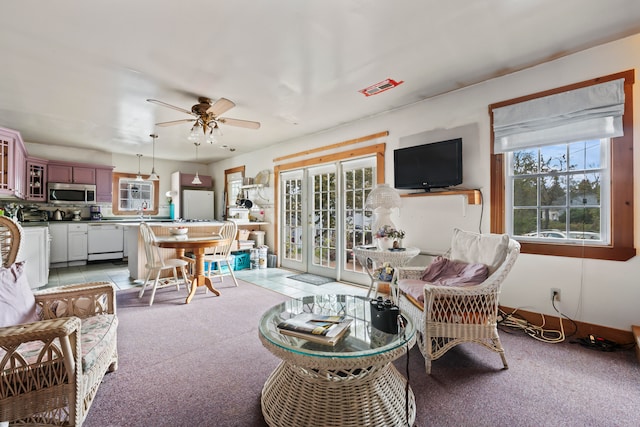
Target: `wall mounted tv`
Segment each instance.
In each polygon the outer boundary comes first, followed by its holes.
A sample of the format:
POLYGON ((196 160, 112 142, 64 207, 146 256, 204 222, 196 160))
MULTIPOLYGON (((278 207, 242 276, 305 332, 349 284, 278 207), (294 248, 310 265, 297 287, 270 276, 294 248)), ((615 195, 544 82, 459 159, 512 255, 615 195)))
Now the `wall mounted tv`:
POLYGON ((394 150, 394 187, 398 189, 418 189, 426 191, 436 188, 445 188, 461 184, 463 179, 462 156, 462 138, 448 140, 409 147, 394 150))

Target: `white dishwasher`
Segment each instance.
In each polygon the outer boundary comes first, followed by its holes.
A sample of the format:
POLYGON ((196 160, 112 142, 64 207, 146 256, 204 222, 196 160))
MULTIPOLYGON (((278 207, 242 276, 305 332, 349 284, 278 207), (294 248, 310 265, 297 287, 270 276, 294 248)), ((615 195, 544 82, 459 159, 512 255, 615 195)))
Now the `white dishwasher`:
POLYGON ((103 223, 101 224, 88 224, 88 261, 115 259, 122 259, 124 255, 124 229, 123 225, 103 223))

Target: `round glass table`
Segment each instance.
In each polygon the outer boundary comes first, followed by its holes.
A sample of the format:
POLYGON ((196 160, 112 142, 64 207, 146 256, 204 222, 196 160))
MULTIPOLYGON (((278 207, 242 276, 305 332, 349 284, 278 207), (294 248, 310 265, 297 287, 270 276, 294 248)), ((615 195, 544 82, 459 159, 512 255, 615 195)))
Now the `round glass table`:
POLYGON ((348 295, 313 295, 287 301, 271 308, 262 316, 259 327, 259 336, 264 346, 282 361, 263 386, 261 401, 263 416, 270 426, 373 426, 413 425, 415 418, 415 398, 406 380, 395 368, 391 362, 399 357, 415 344, 415 327, 408 318, 405 322, 405 327, 396 334, 388 334, 373 327, 371 323, 370 299, 364 297, 348 295), (330 315, 342 315, 352 320, 347 333, 333 346, 316 343, 280 333, 276 325, 303 312, 330 315))

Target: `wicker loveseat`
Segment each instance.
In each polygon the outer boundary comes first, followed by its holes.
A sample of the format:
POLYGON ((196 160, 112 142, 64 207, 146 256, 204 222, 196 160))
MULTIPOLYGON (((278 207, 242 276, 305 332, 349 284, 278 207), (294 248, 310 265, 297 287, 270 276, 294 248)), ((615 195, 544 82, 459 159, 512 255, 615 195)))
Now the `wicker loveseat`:
MULTIPOLYGON (((55 288, 51 291, 34 293, 37 321, 9 326, 0 327, 0 423, 7 422, 11 425, 61 425, 78 426, 82 425, 105 373, 117 369, 117 321, 115 305, 115 286, 109 282, 95 282, 55 288)), ((10 218, 0 217, 0 251, 2 255, 2 280, 0 286, 10 287, 15 285, 6 277, 18 277, 17 282, 26 283, 26 278, 22 277, 23 266, 15 262, 22 235, 22 228, 10 218)), ((6 297, 3 301, 5 311, 12 308, 6 297)))

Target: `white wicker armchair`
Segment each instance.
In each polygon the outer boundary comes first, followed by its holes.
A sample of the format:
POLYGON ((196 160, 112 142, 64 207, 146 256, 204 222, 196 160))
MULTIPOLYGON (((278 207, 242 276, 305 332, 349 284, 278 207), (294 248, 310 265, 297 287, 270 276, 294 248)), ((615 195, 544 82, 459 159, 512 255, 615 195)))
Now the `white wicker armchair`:
POLYGON ((419 347, 425 359, 426 374, 431 374, 431 362, 439 358, 454 346, 467 342, 475 343, 500 354, 505 369, 508 368, 504 350, 499 338, 497 328, 498 298, 503 281, 513 266, 520 251, 520 244, 506 235, 470 233, 456 229, 453 236, 451 249, 445 254, 446 258, 471 263, 481 263, 489 266, 489 275, 481 284, 470 286, 437 286, 424 282, 423 288, 424 304, 402 291, 403 287, 413 281, 413 287, 422 275, 424 267, 407 267, 398 269, 399 303, 401 311, 412 319, 417 326, 419 347))
MULTIPOLYGON (((83 423, 105 373, 117 369, 117 321, 115 305, 115 286, 109 282, 95 282, 56 288, 49 292, 40 292, 33 294, 42 320, 0 328, 0 422, 7 422, 11 425, 42 425, 79 426, 83 423)), ((21 240, 22 231, 20 225, 6 217, 0 217, 0 250, 3 268, 13 266, 21 240)))

